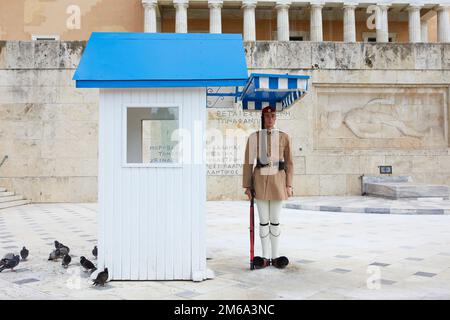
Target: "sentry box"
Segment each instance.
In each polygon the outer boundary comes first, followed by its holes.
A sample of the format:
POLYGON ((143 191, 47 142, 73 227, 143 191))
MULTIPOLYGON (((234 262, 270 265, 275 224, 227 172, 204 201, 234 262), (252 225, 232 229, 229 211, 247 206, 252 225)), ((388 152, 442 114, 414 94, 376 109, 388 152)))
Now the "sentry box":
POLYGON ((77 88, 99 88, 99 131, 98 200, 99 204, 98 269, 108 268, 111 280, 189 280, 200 281, 213 277, 213 273, 207 269, 205 241, 206 163, 203 155, 208 96, 230 99, 245 109, 258 110, 272 102, 281 110, 296 102, 307 90, 307 76, 248 74, 241 34, 105 33, 92 33, 74 76, 77 88))

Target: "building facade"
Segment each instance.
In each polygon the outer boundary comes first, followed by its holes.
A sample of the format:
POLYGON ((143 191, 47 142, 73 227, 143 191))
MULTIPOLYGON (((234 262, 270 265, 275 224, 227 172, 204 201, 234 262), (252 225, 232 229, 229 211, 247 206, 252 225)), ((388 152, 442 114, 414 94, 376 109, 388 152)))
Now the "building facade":
POLYGON ((14 1, 0 0, 0 40, 29 40, 39 38, 55 38, 59 40, 88 40, 91 31, 164 32, 185 32, 242 33, 246 41, 264 40, 269 41, 338 41, 353 42, 357 41, 398 42, 449 42, 449 4, 438 0, 431 1, 409 0, 386 1, 350 0, 311 1, 293 0, 244 0, 240 1, 228 0, 81 0, 75 1, 65 0, 53 1, 31 0, 20 0, 14 1))
MULTIPOLYGON (((277 125, 292 137, 295 164, 294 175, 294 195, 352 195, 361 194, 361 174, 378 174, 380 165, 391 165, 394 174, 411 175, 416 182, 450 184, 450 140, 449 133, 450 111, 450 70, 449 7, 434 0, 422 4, 400 1, 390 3, 329 1, 323 3, 299 1, 286 2, 266 1, 195 1, 183 2, 139 0, 89 0, 69 1, 64 0, 52 1, 33 0, 11 1, 0 0, 0 185, 21 194, 35 202, 80 202, 97 201, 98 143, 98 113, 99 93, 97 89, 81 90, 75 88, 72 78, 91 31, 204 32, 243 33, 249 72, 304 74, 311 76, 310 88, 305 98, 285 112, 279 113, 277 125), (60 41, 42 41, 38 39, 56 39, 60 41)), ((207 173, 208 199, 245 199, 241 183, 241 168, 238 164, 218 165, 211 163, 207 173)), ((214 100, 209 102, 208 127, 219 132, 238 129, 248 133, 260 127, 258 114, 217 107, 214 100)), ((240 152, 239 145, 231 148, 231 152, 240 152)), ((225 155, 230 149, 224 146, 222 151, 225 155)))

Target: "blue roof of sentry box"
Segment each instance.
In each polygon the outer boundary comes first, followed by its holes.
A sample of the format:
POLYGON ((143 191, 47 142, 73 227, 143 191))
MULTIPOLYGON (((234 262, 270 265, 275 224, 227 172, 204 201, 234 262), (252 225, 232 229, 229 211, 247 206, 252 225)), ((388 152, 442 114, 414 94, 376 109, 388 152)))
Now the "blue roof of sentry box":
POLYGON ((121 88, 154 87, 190 87, 213 86, 245 86, 248 76, 242 37, 240 34, 172 33, 125 33, 93 32, 88 42, 73 78, 78 88, 121 88))

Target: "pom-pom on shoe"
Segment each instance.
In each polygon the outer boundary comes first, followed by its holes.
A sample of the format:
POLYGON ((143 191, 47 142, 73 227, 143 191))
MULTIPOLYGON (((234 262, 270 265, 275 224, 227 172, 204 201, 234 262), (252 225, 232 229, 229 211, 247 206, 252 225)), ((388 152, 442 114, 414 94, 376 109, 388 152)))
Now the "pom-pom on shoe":
POLYGON ((281 256, 275 259, 272 259, 271 264, 277 268, 279 268, 281 269, 286 267, 289 263, 289 262, 288 258, 284 256, 281 256))
POLYGON ((261 269, 266 267, 270 265, 270 261, 269 259, 257 256, 255 256, 253 260, 253 262, 255 269, 261 269))

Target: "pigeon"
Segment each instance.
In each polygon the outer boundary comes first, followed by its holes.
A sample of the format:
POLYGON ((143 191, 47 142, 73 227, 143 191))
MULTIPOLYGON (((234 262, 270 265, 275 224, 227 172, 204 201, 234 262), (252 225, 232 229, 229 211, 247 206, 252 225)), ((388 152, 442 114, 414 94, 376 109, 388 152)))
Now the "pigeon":
POLYGON ((19 255, 15 255, 12 259, 2 259, 1 267, 0 268, 0 272, 1 272, 6 269, 11 269, 11 271, 15 271, 13 268, 17 266, 19 263, 20 259, 19 255))
POLYGON ((64 256, 62 262, 62 266, 65 268, 67 268, 71 261, 71 256, 67 254, 65 255, 64 256))
POLYGON ((2 262, 4 259, 8 259, 9 260, 14 258, 14 254, 12 253, 8 253, 3 257, 2 262))
POLYGON ((67 250, 67 254, 70 250, 70 248, 61 243, 56 240, 54 241, 55 249, 60 249, 64 248, 67 250))
POLYGON ((109 274, 108 273, 108 268, 105 268, 104 271, 103 271, 99 273, 98 274, 95 280, 93 280, 93 285, 95 286, 99 285, 104 286, 104 285, 108 279, 109 274))
POLYGON ((14 254, 12 253, 7 253, 0 261, 0 267, 1 267, 5 266, 8 262, 9 261, 13 259, 14 259, 14 254))
POLYGON ((27 258, 29 254, 29 250, 25 248, 27 247, 23 246, 22 250, 20 251, 20 255, 23 261, 24 259, 24 262, 27 258))
POLYGON ((59 249, 56 249, 50 253, 48 260, 52 260, 54 261, 58 259, 60 256, 61 258, 60 251, 59 249))
POLYGON ((1 267, 6 264, 7 261, 12 259, 14 258, 14 254, 13 253, 9 253, 5 255, 0 261, 0 267, 1 267))
POLYGON ((82 267, 88 271, 93 271, 97 270, 94 264, 83 256, 81 256, 80 259, 80 263, 82 267))
POLYGON ((92 251, 93 256, 97 259, 98 253, 98 249, 96 245, 92 251))
POLYGON ((67 247, 63 246, 59 249, 59 257, 64 257, 68 255, 69 251, 67 247))

